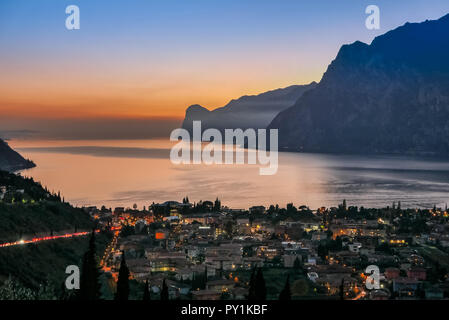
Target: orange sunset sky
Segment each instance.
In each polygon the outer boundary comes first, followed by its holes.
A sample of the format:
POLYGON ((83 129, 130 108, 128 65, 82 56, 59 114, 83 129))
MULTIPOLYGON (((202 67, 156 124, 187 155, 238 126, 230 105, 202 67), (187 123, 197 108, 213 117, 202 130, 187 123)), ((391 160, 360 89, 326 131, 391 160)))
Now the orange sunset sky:
POLYGON ((369 43, 374 37, 406 22, 437 18, 449 11, 448 1, 410 1, 407 6, 391 1, 381 0, 377 1, 382 10, 382 30, 367 30, 364 25, 366 6, 370 3, 363 1, 265 1, 137 1, 72 1, 80 7, 81 30, 66 30, 65 25, 67 2, 7 0, 0 4, 0 106, 0 129, 4 131, 44 131, 51 127, 67 128, 68 124, 98 119, 120 119, 138 122, 143 120, 174 125, 182 120, 186 108, 192 104, 199 104, 209 109, 223 106, 230 100, 248 94, 256 94, 272 89, 319 80, 341 45, 359 40, 369 43))

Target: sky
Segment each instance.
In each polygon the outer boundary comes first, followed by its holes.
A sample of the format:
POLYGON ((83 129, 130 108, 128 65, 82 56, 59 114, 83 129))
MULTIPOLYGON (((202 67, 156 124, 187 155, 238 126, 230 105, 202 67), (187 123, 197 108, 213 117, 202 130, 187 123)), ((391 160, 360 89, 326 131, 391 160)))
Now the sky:
POLYGON ((380 0, 270 0, 118 0, 114 1, 92 0, 1 0, 0 5, 0 132, 3 136, 30 135, 45 132, 55 138, 144 138, 167 135, 169 129, 179 125, 188 106, 196 103, 210 109, 223 106, 230 100, 249 94, 256 94, 272 89, 319 80, 329 64, 335 57, 341 45, 359 40, 368 43, 375 37, 407 22, 416 22, 438 18, 449 12, 449 0, 412 0, 402 1, 380 0), (365 26, 365 8, 371 4, 379 5, 381 24, 380 30, 368 30, 365 26), (67 30, 65 7, 75 4, 80 8, 80 30, 67 30))

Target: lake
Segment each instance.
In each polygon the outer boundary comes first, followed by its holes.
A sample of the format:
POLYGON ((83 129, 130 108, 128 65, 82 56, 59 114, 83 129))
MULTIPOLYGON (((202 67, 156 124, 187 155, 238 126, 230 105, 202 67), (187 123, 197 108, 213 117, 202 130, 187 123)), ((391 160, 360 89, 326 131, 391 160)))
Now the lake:
POLYGON ((67 201, 77 206, 92 205, 112 207, 119 206, 131 207, 135 203, 140 207, 169 200, 180 200, 187 195, 191 201, 213 200, 218 196, 227 207, 245 209, 253 205, 278 204, 283 207, 291 201, 295 206, 306 205, 312 208, 337 206, 345 198, 349 206, 382 207, 401 200, 402 207, 423 207, 444 206, 449 200, 449 160, 442 160, 410 157, 388 156, 333 155, 302 153, 279 153, 279 166, 277 174, 270 176, 259 175, 259 165, 173 165, 168 157, 172 142, 160 140, 103 140, 69 141, 13 140, 8 143, 24 156, 31 159, 37 164, 36 168, 23 171, 22 175, 32 177, 54 191, 60 191, 67 201))

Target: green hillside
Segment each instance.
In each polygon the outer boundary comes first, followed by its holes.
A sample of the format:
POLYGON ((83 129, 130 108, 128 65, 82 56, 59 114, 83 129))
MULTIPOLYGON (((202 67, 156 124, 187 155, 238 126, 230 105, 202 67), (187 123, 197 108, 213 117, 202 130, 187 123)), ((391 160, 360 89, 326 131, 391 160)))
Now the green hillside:
MULTIPOLYGON (((67 275, 65 272, 67 265, 76 265, 81 268, 82 262, 82 258, 88 247, 89 236, 85 236, 76 238, 52 240, 34 244, 30 244, 4 248, 0 248, 0 287, 5 280, 11 277, 25 287, 35 290, 41 286, 50 286, 56 293, 60 292, 67 275)), ((110 233, 101 233, 96 236, 97 254, 101 255, 111 238, 110 233)))
POLYGON ((93 227, 93 223, 89 215, 79 208, 73 208, 70 204, 62 202, 59 195, 51 193, 30 178, 24 178, 18 175, 12 174, 4 171, 0 171, 0 243, 20 240, 22 236, 31 236, 35 234, 49 233, 68 230, 88 230, 93 227))
MULTIPOLYGON (((93 230, 94 222, 89 215, 81 209, 72 207, 70 204, 63 202, 59 194, 52 193, 31 179, 4 171, 0 171, 0 244, 17 241, 23 239, 27 240, 37 235, 41 236, 62 233, 70 233, 83 230, 93 230)), ((38 299, 59 298, 62 291, 62 286, 66 277, 65 270, 68 265, 77 265, 81 267, 82 258, 88 247, 89 235, 64 239, 63 238, 19 245, 0 247, 0 300, 2 296, 2 291, 9 278, 21 291, 32 292, 31 297, 43 288, 50 291, 38 299)), ((96 235, 97 252, 100 256, 112 236, 109 232, 101 232, 96 235)))

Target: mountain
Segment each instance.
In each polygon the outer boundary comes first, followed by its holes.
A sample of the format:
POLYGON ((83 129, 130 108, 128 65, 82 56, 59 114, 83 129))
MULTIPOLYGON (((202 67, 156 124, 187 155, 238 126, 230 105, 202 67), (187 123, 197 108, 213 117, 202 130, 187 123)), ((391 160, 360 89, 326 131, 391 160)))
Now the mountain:
POLYGON ((9 145, 4 141, 0 139, 0 170, 11 171, 9 172, 30 168, 35 167, 35 165, 32 161, 25 159, 18 153, 9 147, 9 145))
POLYGON ((286 88, 270 91, 254 96, 244 96, 238 99, 231 101, 223 107, 210 111, 199 105, 193 105, 188 108, 183 123, 183 128, 191 131, 192 127, 192 121, 197 120, 202 120, 202 129, 211 128, 216 128, 220 130, 227 128, 232 129, 239 128, 243 129, 252 128, 265 128, 278 113, 283 110, 294 104, 298 98, 302 96, 304 92, 316 86, 315 81, 307 85, 294 85, 286 88))
POLYGON ((370 45, 360 42, 342 46, 335 60, 330 64, 321 81, 314 89, 308 91, 291 107, 279 113, 267 128, 279 128, 279 145, 281 150, 316 152, 371 153, 398 153, 440 155, 449 155, 449 14, 437 20, 406 24, 374 39, 370 45))

